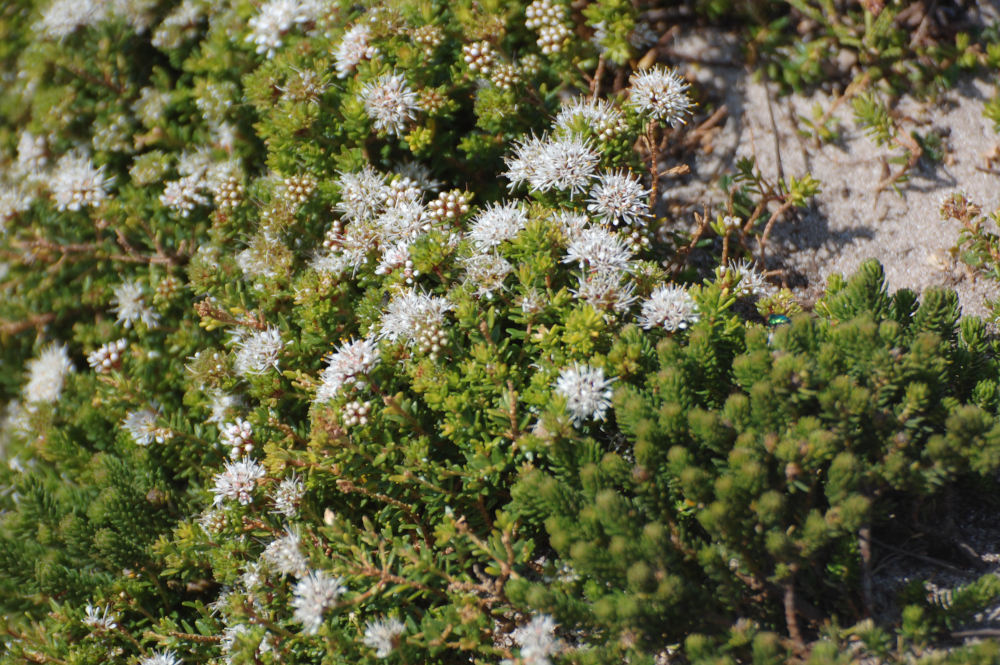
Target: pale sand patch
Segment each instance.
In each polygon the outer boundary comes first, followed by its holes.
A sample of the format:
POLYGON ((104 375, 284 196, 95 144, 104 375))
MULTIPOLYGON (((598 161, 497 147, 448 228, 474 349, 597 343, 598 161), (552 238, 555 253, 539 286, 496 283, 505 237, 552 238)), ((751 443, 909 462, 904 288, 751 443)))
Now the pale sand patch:
MULTIPOLYGON (((920 163, 899 187, 901 195, 890 189, 877 194, 878 183, 886 176, 884 158, 902 154, 901 148, 878 147, 855 122, 849 102, 834 111, 841 139, 828 145, 800 136, 798 115, 811 118, 814 104, 828 109, 835 97, 825 93, 778 96, 776 83, 768 85, 741 68, 690 62, 679 65, 708 95, 728 107, 728 117, 712 140, 712 153, 687 159, 694 173, 683 183, 664 183, 664 200, 675 202, 721 202, 725 198, 715 183, 719 176, 732 172, 739 157, 754 156, 763 175, 773 182, 779 175, 779 160, 785 179, 810 173, 822 183, 822 190, 810 208, 776 226, 768 250, 768 268, 784 267, 801 277, 795 291, 808 304, 820 294, 828 276, 835 273, 850 274, 866 259, 875 257, 883 264, 890 289, 909 288, 919 292, 932 286, 955 289, 965 313, 987 317, 986 300, 1000 297, 996 283, 972 274, 950 251, 956 244, 961 226, 956 220, 941 220, 938 208, 943 197, 961 189, 986 212, 1000 208, 1000 176, 977 169, 986 166, 984 154, 1000 143, 1000 137, 982 114, 983 104, 995 93, 994 86, 970 77, 932 103, 903 97, 897 105, 904 131, 917 130, 922 136, 932 130, 945 135, 946 159, 938 164, 920 163)), ((741 61, 733 51, 733 40, 725 34, 704 33, 670 44, 674 52, 702 60, 741 61)), ((691 210, 687 209, 683 221, 690 224, 691 210)), ((704 120, 704 112, 694 122, 704 120)))

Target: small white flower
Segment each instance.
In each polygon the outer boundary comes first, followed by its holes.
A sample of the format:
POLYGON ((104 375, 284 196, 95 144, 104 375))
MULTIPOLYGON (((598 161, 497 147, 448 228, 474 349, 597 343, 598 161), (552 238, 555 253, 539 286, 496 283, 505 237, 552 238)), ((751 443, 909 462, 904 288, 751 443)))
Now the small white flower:
POLYGON ((555 386, 555 392, 567 400, 567 408, 574 422, 578 426, 588 419, 604 420, 606 412, 611 405, 612 391, 610 387, 614 379, 606 379, 602 368, 593 368, 588 365, 576 363, 573 367, 562 369, 555 386))
POLYGON ((375 650, 376 658, 387 658, 398 642, 399 638, 405 631, 405 625, 399 620, 395 618, 388 618, 369 621, 366 625, 363 642, 367 646, 375 650))
POLYGON ((525 180, 532 191, 545 192, 555 189, 569 192, 571 197, 586 190, 600 159, 588 140, 575 135, 568 135, 555 138, 537 138, 532 136, 515 143, 512 156, 505 159, 508 168, 506 175, 512 189, 525 180))
POLYGON ((118 617, 117 613, 113 612, 110 607, 106 606, 99 608, 88 603, 85 608, 86 616, 82 622, 93 630, 98 630, 107 631, 114 630, 117 626, 118 617))
POLYGON ((215 487, 211 489, 215 496, 214 503, 219 504, 226 499, 238 500, 241 504, 246 505, 252 502, 252 493, 257 485, 257 481, 265 476, 265 469, 254 460, 244 456, 241 460, 231 461, 226 464, 222 473, 216 474, 214 479, 215 487))
POLYGON ((341 194, 340 201, 335 207, 348 220, 373 220, 386 200, 387 187, 384 176, 369 165, 365 165, 361 171, 356 173, 341 173, 337 183, 341 194))
POLYGON ((181 661, 173 651, 167 650, 163 651, 155 651, 139 660, 139 665, 181 665, 181 661))
POLYGON ((587 228, 581 230, 570 239, 563 263, 579 262, 592 271, 609 271, 626 272, 631 270, 632 253, 623 239, 615 233, 601 228, 587 228))
POLYGON ((538 615, 526 624, 514 630, 511 636, 520 647, 520 656, 526 665, 550 665, 549 657, 563 649, 563 645, 554 635, 556 625, 553 619, 547 615, 538 615))
POLYGON ((132 108, 137 116, 146 127, 152 128, 162 121, 167 107, 171 101, 171 93, 149 86, 141 89, 138 99, 133 103, 132 108))
POLYGON ((585 96, 579 96, 573 98, 562 106, 553 123, 557 131, 565 133, 572 132, 576 124, 581 123, 595 133, 599 141, 607 141, 616 136, 627 128, 624 114, 611 103, 603 99, 594 100, 585 96))
POLYGON ((359 94, 368 115, 372 120, 376 130, 394 136, 399 136, 404 130, 407 123, 415 118, 414 112, 418 109, 418 97, 409 87, 402 75, 385 73, 373 82, 366 83, 359 94))
POLYGON ((223 443, 231 448, 230 454, 234 458, 238 457, 244 454, 249 454, 253 449, 253 428, 249 422, 238 417, 234 422, 227 423, 222 426, 220 432, 220 437, 223 443))
POLYGON ((143 288, 137 281, 128 281, 115 288, 112 302, 116 317, 116 323, 120 323, 127 329, 131 328, 135 321, 142 321, 147 328, 154 328, 159 323, 159 315, 145 304, 143 297, 143 288))
POLYGON ((426 230, 424 207, 420 200, 407 199, 394 199, 375 220, 375 224, 381 244, 390 244, 402 240, 411 241, 426 230))
POLYGON ((225 512, 216 508, 212 508, 207 510, 199 517, 198 521, 203 530, 210 535, 220 533, 226 526, 227 520, 225 512))
POLYGON ((464 283, 472 286, 477 297, 483 297, 491 300, 494 291, 503 290, 503 283, 507 276, 514 270, 510 262, 498 255, 490 253, 485 254, 478 254, 462 259, 465 270, 464 283))
POLYGON ((639 319, 642 326, 646 329, 661 327, 671 332, 681 329, 686 329, 689 324, 699 321, 698 306, 688 292, 682 287, 671 284, 657 288, 652 292, 649 298, 643 305, 639 319))
POLYGON ((725 270, 734 272, 739 277, 739 281, 736 291, 738 295, 746 297, 764 296, 769 291, 769 286, 765 278, 764 274, 759 271, 754 263, 743 259, 735 263, 731 262, 725 270))
POLYGON ((524 229, 528 222, 528 216, 522 206, 513 202, 508 202, 503 204, 492 204, 473 218, 468 234, 469 238, 480 252, 488 250, 499 245, 503 242, 514 238, 524 229))
POLYGON ((69 35, 80 27, 95 25, 105 19, 108 14, 109 4, 100 0, 55 0, 46 7, 36 28, 50 38, 60 39, 69 35))
POLYGON ((276 328, 270 327, 264 330, 260 330, 247 334, 242 331, 238 331, 235 367, 238 373, 245 376, 262 374, 270 368, 278 369, 280 356, 284 346, 280 331, 276 328))
POLYGON ((315 403, 323 403, 335 398, 342 388, 356 385, 363 381, 363 376, 371 371, 379 363, 379 353, 377 342, 370 338, 343 343, 336 351, 329 355, 327 367, 323 371, 320 376, 322 382, 317 391, 315 403))
POLYGON ((323 570, 309 573, 294 586, 294 596, 291 604, 294 609, 293 618, 303 624, 303 632, 307 634, 316 634, 323 622, 323 615, 325 611, 334 605, 346 590, 341 577, 330 577, 323 570))
POLYGON ((203 206, 209 204, 209 197, 200 192, 206 185, 203 177, 199 172, 167 183, 160 197, 161 204, 176 211, 183 218, 187 218, 196 206, 203 206))
POLYGON ((20 135, 17 147, 17 170, 26 174, 34 174, 44 168, 47 162, 47 148, 44 136, 36 136, 25 130, 20 135))
POLYGON ((50 187, 56 207, 61 211, 76 211, 86 207, 96 206, 107 197, 107 189, 113 180, 104 174, 104 167, 95 168, 88 158, 80 155, 65 155, 58 160, 51 181, 50 187))
POLYGON ((411 288, 403 291, 392 300, 382 318, 379 337, 394 342, 402 340, 413 341, 418 327, 435 327, 443 324, 445 313, 452 309, 453 305, 444 298, 431 296, 411 288))
POLYGON ((348 30, 344 35, 339 45, 334 51, 334 57, 339 78, 346 78, 362 60, 371 59, 378 53, 377 49, 369 44, 370 30, 367 24, 359 23, 348 30))
POLYGON ((6 223, 29 208, 34 199, 33 195, 23 188, 19 186, 0 185, 0 235, 6 234, 6 223))
POLYGON ((171 438, 172 434, 169 429, 161 427, 157 424, 158 414, 149 408, 137 411, 128 411, 121 425, 130 435, 137 445, 146 446, 154 442, 163 443, 171 438))
POLYGON ((627 274, 612 270, 593 271, 579 275, 578 287, 572 292, 574 296, 592 305, 595 309, 622 312, 626 311, 634 302, 636 298, 634 294, 635 284, 627 279, 627 274))
POLYGON ((59 398, 66 375, 74 369, 65 346, 61 344, 52 343, 40 352, 39 357, 28 361, 28 381, 24 388, 25 400, 30 404, 56 402, 59 398))
POLYGON ((322 7, 318 0, 271 0, 259 8, 259 13, 247 22, 252 31, 246 36, 245 40, 256 45, 256 52, 270 58, 274 55, 275 51, 283 45, 283 36, 296 26, 316 19, 322 7))
POLYGON ((271 496, 276 512, 280 513, 290 519, 295 517, 298 513, 299 507, 305 493, 305 488, 301 479, 294 475, 290 477, 283 479, 273 491, 271 496))
POLYGON ((682 78, 676 70, 655 67, 632 75, 630 80, 631 88, 629 103, 639 111, 653 119, 675 127, 686 123, 686 119, 690 114, 693 103, 686 91, 689 87, 689 83, 682 78))
POLYGON ((300 548, 301 540, 298 534, 289 530, 285 535, 272 541, 261 555, 262 560, 270 568, 283 575, 291 575, 300 578, 308 572, 308 561, 302 553, 300 548))
POLYGON ((123 338, 118 340, 106 343, 88 355, 87 359, 89 366, 98 373, 106 373, 120 366, 124 352, 129 342, 123 338))
POLYGON ((616 226, 623 225, 645 225, 645 218, 649 216, 647 201, 650 191, 644 188, 637 177, 624 171, 613 173, 606 173, 598 176, 597 182, 590 191, 588 210, 616 226))
MULTIPOLYGON (((208 422, 220 424, 228 418, 229 412, 241 403, 240 397, 229 394, 217 389, 213 389, 210 393, 210 400, 209 404, 210 414, 206 421, 208 422)), ((222 370, 224 366, 221 354, 216 353, 218 360, 217 369, 222 370)))

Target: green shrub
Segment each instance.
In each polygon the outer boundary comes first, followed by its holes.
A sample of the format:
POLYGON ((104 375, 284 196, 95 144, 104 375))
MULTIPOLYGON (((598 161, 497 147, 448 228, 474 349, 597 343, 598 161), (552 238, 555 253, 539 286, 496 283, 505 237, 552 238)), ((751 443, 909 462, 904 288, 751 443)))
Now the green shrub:
MULTIPOLYGON (((747 261, 756 240, 760 259, 772 221, 819 190, 809 175, 766 188, 751 162, 739 165, 738 217, 720 215, 705 236, 722 265, 708 279, 684 263, 692 240, 656 207, 661 146, 675 139, 696 109, 680 73, 660 66, 638 68, 653 29, 631 3, 374 2, 57 1, 4 8, 1 220, 0 389, 7 408, 0 434, 1 663, 134 663, 493 662, 779 662, 811 653, 810 662, 838 662, 837 649, 860 639, 868 653, 904 660, 958 631, 995 589, 987 578, 962 590, 952 610, 909 597, 899 626, 861 622, 874 533, 896 543, 928 520, 949 517, 947 499, 972 480, 993 489, 999 436, 996 347, 975 319, 959 320, 954 295, 887 293, 874 263, 849 282, 835 281, 817 310, 770 328, 800 308, 747 261)), ((989 644, 954 653, 987 660, 989 644)), ((708 16, 724 11, 724 3, 701 3, 708 16)))

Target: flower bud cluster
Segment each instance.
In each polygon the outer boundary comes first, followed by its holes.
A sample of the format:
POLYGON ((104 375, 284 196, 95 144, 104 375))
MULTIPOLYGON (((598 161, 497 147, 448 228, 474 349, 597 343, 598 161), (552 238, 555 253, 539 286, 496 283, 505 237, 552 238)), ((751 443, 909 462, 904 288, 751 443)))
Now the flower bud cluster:
POLYGON ((284 178, 282 182, 281 193, 282 198, 294 206, 298 206, 306 203, 315 190, 317 185, 316 179, 312 176, 307 174, 290 176, 284 178))
POLYGON ((98 373, 106 373, 121 367, 124 352, 128 345, 127 340, 123 338, 115 341, 106 343, 88 355, 87 359, 89 366, 98 373))
POLYGON ((492 46, 486 41, 482 41, 464 45, 462 49, 463 53, 463 58, 470 71, 486 76, 490 73, 496 58, 496 53, 492 46))
POLYGON ((371 401, 352 400, 344 405, 341 414, 341 421, 345 427, 350 427, 363 426, 368 424, 368 416, 371 410, 371 401))
POLYGON ((555 0, 534 0, 525 10, 525 26, 538 32, 537 43, 543 54, 550 55, 561 51, 571 37, 571 31, 566 25, 568 11, 566 6, 555 0))

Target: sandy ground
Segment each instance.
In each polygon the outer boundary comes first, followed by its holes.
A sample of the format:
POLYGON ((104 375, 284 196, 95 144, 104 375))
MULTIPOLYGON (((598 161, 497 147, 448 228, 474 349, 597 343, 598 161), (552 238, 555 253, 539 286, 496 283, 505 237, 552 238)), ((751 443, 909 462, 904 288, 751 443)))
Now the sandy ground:
POLYGON ((755 80, 745 69, 704 61, 740 61, 730 38, 723 34, 705 33, 671 43, 672 53, 692 60, 678 65, 711 99, 727 106, 727 117, 711 140, 712 152, 689 159, 693 176, 664 186, 665 201, 725 201, 720 188, 702 185, 732 171, 738 157, 753 156, 764 177, 774 182, 781 171, 786 179, 810 173, 823 184, 812 206, 775 226, 768 250, 769 268, 785 267, 797 295, 807 304, 821 294, 827 277, 834 273, 851 274, 863 260, 874 257, 883 263, 891 290, 907 287, 919 292, 930 287, 947 287, 957 291, 964 313, 988 317, 987 300, 1000 297, 997 283, 977 277, 953 256, 961 223, 939 218, 940 202, 945 195, 962 190, 986 212, 1000 208, 1000 176, 987 172, 985 154, 1000 143, 1000 137, 982 114, 983 105, 994 93, 994 86, 969 78, 931 104, 904 97, 896 105, 904 129, 925 135, 933 130, 944 136, 945 157, 936 165, 923 159, 896 193, 891 189, 878 193, 878 184, 895 165, 885 163, 886 159, 902 154, 901 148, 878 147, 855 122, 850 104, 844 102, 833 114, 840 138, 826 145, 800 135, 800 116, 811 118, 815 103, 827 110, 835 98, 819 91, 811 96, 777 94, 777 84, 755 80))

